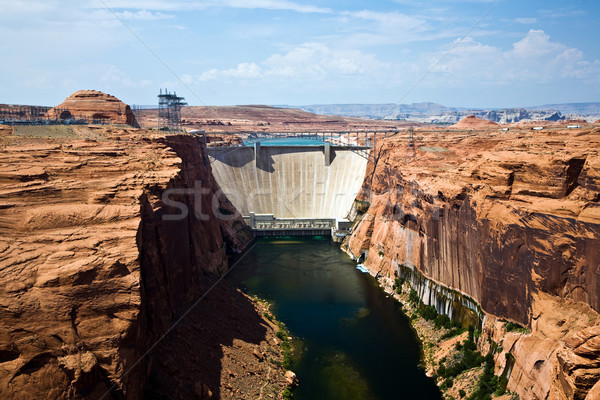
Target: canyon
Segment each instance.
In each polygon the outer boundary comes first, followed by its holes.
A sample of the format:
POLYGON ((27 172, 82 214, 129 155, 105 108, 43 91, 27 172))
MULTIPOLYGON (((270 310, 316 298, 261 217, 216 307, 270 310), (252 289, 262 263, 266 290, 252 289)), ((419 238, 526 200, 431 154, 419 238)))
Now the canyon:
MULTIPOLYGON (((199 399, 280 397, 287 384, 277 334, 278 326, 265 317, 269 307, 219 282, 236 260, 251 244, 254 236, 233 203, 221 194, 203 135, 157 132, 155 111, 143 110, 137 121, 143 128, 113 126, 0 126, 0 346, 0 392, 3 398, 101 398, 110 391, 114 398, 144 398, 152 395, 199 399)), ((418 124, 410 131, 406 122, 318 116, 302 111, 259 106, 239 107, 192 107, 182 110, 185 128, 219 132, 269 131, 378 129, 395 130, 395 135, 378 141, 366 170, 364 181, 348 215, 355 225, 341 247, 389 288, 402 275, 423 302, 460 320, 463 307, 475 312, 481 333, 477 346, 484 354, 493 347, 496 374, 509 373, 508 388, 522 399, 596 399, 600 390, 600 173, 600 125, 584 123, 575 130, 563 124, 545 123, 542 131, 533 131, 528 123, 508 128, 473 116, 448 129, 418 124), (524 329, 508 329, 509 323, 522 325, 524 329)), ((80 109, 92 107, 84 93, 80 109)))

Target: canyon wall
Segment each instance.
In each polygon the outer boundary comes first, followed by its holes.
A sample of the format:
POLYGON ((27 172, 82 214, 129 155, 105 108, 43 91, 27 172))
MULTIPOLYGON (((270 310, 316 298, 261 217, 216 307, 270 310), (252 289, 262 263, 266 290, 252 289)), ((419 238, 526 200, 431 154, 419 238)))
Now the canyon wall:
MULTIPOLYGON (((110 390, 109 398, 144 398, 148 377, 173 379, 172 394, 188 398, 218 392, 219 364, 209 368, 216 376, 210 381, 194 381, 201 374, 197 371, 162 371, 168 359, 145 354, 194 301, 228 268, 228 256, 243 250, 253 240, 250 232, 228 200, 214 195, 218 191, 204 146, 192 136, 153 136, 146 131, 85 127, 74 127, 75 138, 24 138, 11 135, 9 127, 1 139, 0 170, 0 396, 5 399, 46 398, 51 399, 100 398, 110 390), (169 188, 174 193, 166 203, 163 195, 169 188), (192 191, 201 182, 203 191, 192 191), (187 215, 179 216, 184 208, 189 209, 187 215)), ((235 297, 220 288, 215 301, 223 307, 227 298, 257 327, 262 323, 254 308, 244 299, 230 300, 235 297)), ((248 334, 231 332, 218 340, 231 340, 248 334)), ((180 343, 167 334, 161 345, 180 343)), ((195 338, 187 338, 191 343, 203 336, 196 327, 195 338)), ((198 365, 208 362, 207 360, 192 360, 198 365)), ((164 381, 153 384, 170 385, 164 381)))
MULTIPOLYGON (((508 387, 517 391, 523 398, 583 398, 600 377, 600 365, 597 360, 600 344, 592 331, 597 330, 600 305, 600 128, 575 131, 556 129, 542 133, 526 131, 431 132, 417 131, 414 153, 405 136, 387 139, 377 148, 378 162, 376 167, 369 166, 366 179, 351 216, 360 221, 343 246, 354 258, 365 257, 364 265, 374 273, 392 280, 406 268, 417 271, 436 285, 474 299, 488 317, 487 324, 495 317, 514 321, 529 327, 532 333, 503 346, 517 360, 508 387), (579 354, 577 348, 584 342, 588 347, 584 355, 579 354)), ((436 305, 437 296, 422 286, 419 294, 426 304, 436 305)), ((505 337, 485 324, 487 337, 500 340, 505 337)))

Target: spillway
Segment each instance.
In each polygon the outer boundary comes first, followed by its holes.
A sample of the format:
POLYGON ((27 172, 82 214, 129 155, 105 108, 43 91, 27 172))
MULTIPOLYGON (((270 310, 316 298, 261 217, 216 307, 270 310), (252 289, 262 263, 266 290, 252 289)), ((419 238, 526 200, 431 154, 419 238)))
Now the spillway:
POLYGON ((284 230, 318 234, 330 230, 339 221, 346 217, 363 181, 366 170, 369 147, 343 146, 333 146, 326 142, 316 146, 298 145, 260 145, 236 147, 215 147, 208 150, 212 165, 213 175, 224 193, 247 220, 255 231, 279 231, 284 230))

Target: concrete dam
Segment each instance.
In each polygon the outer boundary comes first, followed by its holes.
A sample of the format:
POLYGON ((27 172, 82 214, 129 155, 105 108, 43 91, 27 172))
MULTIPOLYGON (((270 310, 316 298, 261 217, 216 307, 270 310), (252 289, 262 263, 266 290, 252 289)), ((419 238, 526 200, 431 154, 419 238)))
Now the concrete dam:
POLYGON ((345 219, 362 184, 368 161, 370 146, 335 145, 331 143, 312 141, 317 145, 295 144, 280 144, 275 140, 271 142, 255 142, 253 146, 227 147, 209 147, 208 152, 211 159, 213 175, 224 193, 239 211, 257 236, 294 235, 322 235, 349 229, 349 223, 345 219))

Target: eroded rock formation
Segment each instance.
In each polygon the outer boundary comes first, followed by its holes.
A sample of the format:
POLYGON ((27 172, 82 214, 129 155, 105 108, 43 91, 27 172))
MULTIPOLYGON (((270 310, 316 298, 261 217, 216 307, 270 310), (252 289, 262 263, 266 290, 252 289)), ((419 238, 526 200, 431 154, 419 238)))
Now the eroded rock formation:
MULTIPOLYGON (((214 194, 218 192, 202 142, 191 136, 149 136, 149 132, 80 127, 76 139, 35 139, 6 136, 1 139, 3 151, 0 157, 0 376, 0 397, 5 399, 46 398, 98 398, 111 389, 117 398, 143 399, 145 391, 170 390, 173 397, 198 398, 218 397, 222 375, 232 379, 221 364, 227 354, 241 351, 257 362, 255 354, 266 352, 265 344, 273 330, 246 297, 221 285, 155 348, 151 347, 228 267, 227 256, 240 251, 252 240, 250 232, 227 199, 214 194), (170 204, 165 204, 163 194, 171 188, 170 204), (190 213, 180 216, 185 207, 190 213), (154 352, 141 357, 149 349, 154 352)), ((259 367, 255 368, 254 386, 263 385, 259 367)))
MULTIPOLYGON (((509 385, 524 398, 583 399, 600 377, 596 354, 600 347, 593 335, 597 328, 600 305, 600 131, 555 129, 540 132, 522 131, 501 132, 495 130, 468 134, 456 132, 416 132, 417 159, 413 159, 406 137, 387 138, 378 147, 378 165, 374 168, 371 164, 353 213, 361 219, 346 243, 347 251, 354 257, 366 256, 365 264, 373 273, 393 280, 403 265, 417 270, 432 281, 475 299, 488 316, 484 333, 517 359, 509 385), (506 332, 488 326, 494 318, 516 321, 533 329, 530 335, 503 336, 506 332)), ((421 291, 421 295, 427 304, 432 298, 430 291, 421 291)))
POLYGON ((483 129, 495 127, 499 127, 499 124, 492 121, 479 118, 474 115, 469 115, 462 119, 457 123, 451 126, 452 128, 461 129, 483 129))
POLYGON ((62 103, 58 106, 49 110, 47 114, 48 118, 55 119, 68 120, 74 118, 79 118, 98 123, 126 124, 135 127, 139 126, 130 107, 114 96, 95 90, 81 90, 72 94, 62 103))

